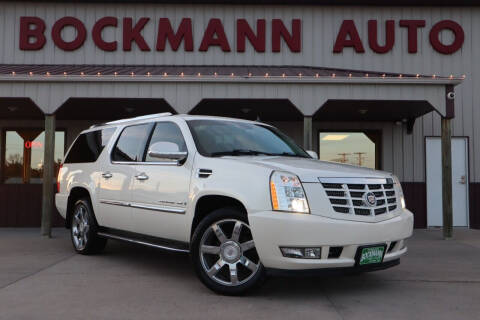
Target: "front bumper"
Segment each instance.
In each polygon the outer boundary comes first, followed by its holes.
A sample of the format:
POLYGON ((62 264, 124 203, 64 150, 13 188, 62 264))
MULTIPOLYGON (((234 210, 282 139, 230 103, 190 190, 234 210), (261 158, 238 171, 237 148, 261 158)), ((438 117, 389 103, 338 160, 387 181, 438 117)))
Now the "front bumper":
POLYGON ((249 214, 249 221, 258 254, 266 269, 301 270, 328 268, 340 268, 353 267, 355 263, 355 255, 359 246, 374 244, 387 244, 387 249, 395 241, 395 246, 385 254, 383 262, 398 260, 407 250, 404 240, 412 235, 413 227, 413 214, 407 210, 403 210, 399 215, 391 219, 379 222, 362 222, 333 219, 311 214, 300 214, 266 211, 249 214), (302 259, 283 257, 279 247, 322 247, 322 259, 302 259), (342 247, 342 251, 339 257, 332 258, 328 257, 330 247, 342 247))

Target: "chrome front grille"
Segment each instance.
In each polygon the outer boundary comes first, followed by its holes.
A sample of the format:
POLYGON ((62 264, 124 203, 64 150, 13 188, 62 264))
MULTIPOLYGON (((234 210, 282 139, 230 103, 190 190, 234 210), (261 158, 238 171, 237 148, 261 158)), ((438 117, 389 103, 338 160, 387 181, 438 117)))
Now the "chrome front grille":
POLYGON ((319 178, 332 206, 333 211, 344 214, 352 214, 362 216, 376 216, 391 212, 397 209, 397 201, 393 181, 392 179, 374 178, 319 178))

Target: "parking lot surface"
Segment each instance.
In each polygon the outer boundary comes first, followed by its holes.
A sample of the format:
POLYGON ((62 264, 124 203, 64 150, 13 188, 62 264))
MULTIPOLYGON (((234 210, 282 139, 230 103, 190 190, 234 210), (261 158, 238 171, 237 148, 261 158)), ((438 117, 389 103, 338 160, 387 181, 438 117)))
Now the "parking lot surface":
POLYGON ((197 280, 187 255, 167 253, 153 249, 111 241, 103 254, 95 256, 82 256, 74 253, 67 230, 54 229, 52 239, 40 238, 38 229, 0 229, 0 319, 298 319, 480 319, 480 230, 455 229, 454 240, 443 241, 439 230, 417 230, 408 243, 409 252, 398 267, 373 273, 311 278, 270 278, 261 289, 247 296, 239 297, 220 296, 208 290, 197 280))

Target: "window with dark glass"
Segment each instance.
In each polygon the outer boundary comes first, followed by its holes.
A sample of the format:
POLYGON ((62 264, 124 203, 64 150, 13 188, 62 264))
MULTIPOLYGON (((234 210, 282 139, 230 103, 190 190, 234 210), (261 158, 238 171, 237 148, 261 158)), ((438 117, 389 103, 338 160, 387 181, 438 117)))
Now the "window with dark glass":
POLYGON ((137 125, 126 127, 122 132, 112 152, 112 161, 133 162, 137 162, 142 161, 143 155, 145 149, 145 145, 152 125, 150 124, 144 124, 140 125, 137 125))
POLYGON ((381 133, 376 131, 360 132, 355 132, 320 132, 319 137, 319 156, 320 160, 331 161, 376 169, 379 169, 379 157, 380 137, 381 133))
MULTIPOLYGON (((182 152, 186 152, 187 148, 184 140, 183 135, 179 127, 175 123, 169 122, 161 122, 157 123, 153 132, 148 148, 152 145, 156 143, 169 143, 174 144, 178 147, 178 151, 182 152)), ((145 161, 150 162, 158 161, 158 158, 152 158, 147 153, 145 161)))
POLYGON ((115 131, 115 128, 108 128, 106 129, 93 131, 81 134, 75 141, 67 155, 64 162, 67 163, 82 163, 95 162, 98 158, 101 153, 115 131))
POLYGON ((231 121, 215 120, 189 120, 187 123, 193 136, 196 145, 198 150, 203 156, 212 157, 231 155, 235 156, 250 155, 263 155, 286 156, 310 158, 310 156, 290 138, 273 127, 252 123, 231 121))
MULTIPOLYGON (((11 184, 30 183, 42 183, 43 173, 44 147, 44 131, 41 129, 35 129, 25 128, 27 129, 9 130, 5 130, 4 147, 2 158, 2 177, 3 183, 11 184)), ((55 131, 55 152, 54 157, 55 161, 54 165, 55 173, 57 173, 64 155, 65 143, 65 131, 55 131)))

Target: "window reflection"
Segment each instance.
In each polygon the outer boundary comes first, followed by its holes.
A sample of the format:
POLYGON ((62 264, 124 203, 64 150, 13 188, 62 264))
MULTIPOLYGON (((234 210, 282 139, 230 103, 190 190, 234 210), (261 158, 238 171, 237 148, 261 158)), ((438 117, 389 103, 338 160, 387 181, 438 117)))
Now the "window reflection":
POLYGON ((365 132, 321 132, 319 138, 319 154, 320 160, 331 161, 349 164, 371 168, 377 168, 375 143, 365 132))
MULTIPOLYGON (((5 145, 3 171, 3 177, 4 183, 12 184, 29 183, 42 183, 43 171, 44 143, 44 134, 43 130, 35 129, 20 129, 18 130, 7 130, 5 133, 5 145)), ((62 130, 55 133, 55 153, 54 157, 55 161, 54 165, 55 175, 57 174, 64 155, 65 134, 62 130)))

